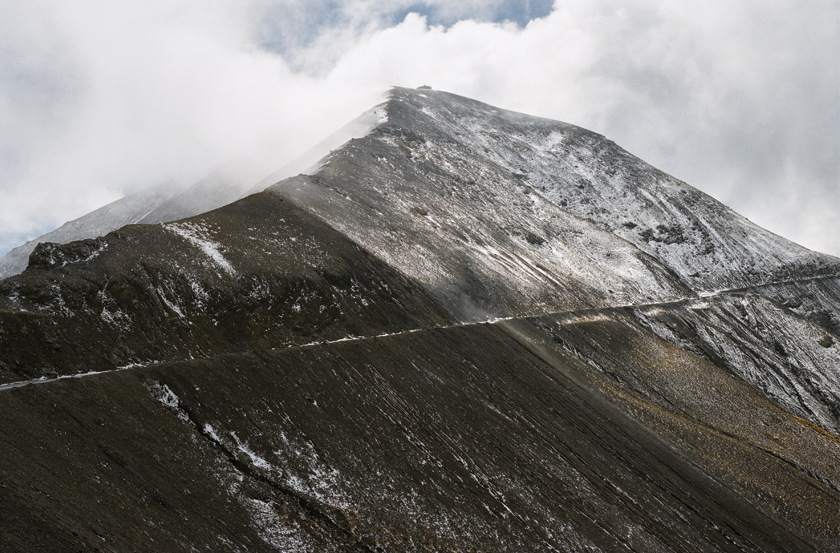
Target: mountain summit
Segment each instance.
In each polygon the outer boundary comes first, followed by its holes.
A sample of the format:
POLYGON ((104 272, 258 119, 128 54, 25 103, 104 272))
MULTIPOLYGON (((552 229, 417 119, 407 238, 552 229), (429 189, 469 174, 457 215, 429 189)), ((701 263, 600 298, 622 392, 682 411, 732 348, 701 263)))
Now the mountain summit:
POLYGON ((41 243, 33 249, 25 272, 0 281, 0 409, 5 447, 0 454, 0 543, 5 551, 107 550, 165 551, 830 551, 840 544, 840 260, 802 248, 755 225, 705 194, 639 160, 599 134, 567 124, 506 111, 469 99, 423 87, 398 89, 327 142, 331 149, 294 166, 305 171, 217 209, 178 220, 161 206, 159 224, 135 225, 67 244, 41 243))

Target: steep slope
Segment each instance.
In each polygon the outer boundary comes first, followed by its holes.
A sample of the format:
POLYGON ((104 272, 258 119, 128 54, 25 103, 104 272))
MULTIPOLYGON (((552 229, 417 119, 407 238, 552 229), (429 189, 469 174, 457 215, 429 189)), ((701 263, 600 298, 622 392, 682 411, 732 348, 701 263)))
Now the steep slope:
POLYGON ((783 302, 794 300, 801 305, 807 296, 801 288, 811 285, 832 294, 820 304, 836 308, 840 305, 840 279, 835 278, 763 288, 744 290, 716 297, 634 309, 633 314, 643 325, 678 347, 698 354, 737 375, 790 412, 806 419, 840 436, 840 336, 832 318, 824 316, 828 311, 819 310, 820 317, 807 318, 786 307, 783 302))
POLYGON ((333 151, 298 175, 212 212, 165 224, 127 226, 105 236, 64 245, 40 244, 23 273, 0 282, 0 548, 4 551, 569 551, 807 552, 840 550, 840 281, 837 259, 807 251, 755 227, 710 198, 658 172, 587 130, 503 111, 447 93, 395 89, 388 100, 324 143, 333 151))
POLYGON ((476 101, 444 92, 395 89, 388 107, 389 122, 393 127, 410 129, 414 136, 426 136, 450 155, 478 158, 497 167, 496 172, 512 175, 563 209, 627 240, 664 263, 698 292, 762 284, 780 280, 838 273, 838 259, 806 249, 760 228, 707 195, 647 164, 600 135, 573 125, 502 110, 476 101))
POLYGON ((72 547, 113 551, 497 551, 746 551, 765 552, 830 551, 837 545, 840 440, 771 405, 739 380, 627 323, 576 317, 438 329, 278 351, 238 354, 28 386, 0 392, 3 447, 0 451, 0 519, 11 532, 0 533, 3 551, 54 551, 72 547), (696 382, 715 387, 717 397, 697 392, 696 382))
POLYGON ((702 292, 840 273, 840 260, 807 250, 759 228, 711 198, 636 159, 602 137, 570 125, 504 111, 448 93, 397 89, 381 107, 388 116, 367 135, 333 151, 314 174, 285 180, 268 189, 308 209, 376 255, 426 285, 464 320, 520 315, 549 310, 665 301, 702 292))
POLYGON ((366 136, 335 150, 312 176, 303 175, 282 181, 267 190, 313 213, 387 263, 421 283, 462 321, 525 315, 555 310, 669 300, 694 295, 672 271, 628 242, 562 210, 526 186, 509 173, 483 159, 449 145, 434 135, 422 137, 390 120, 394 99, 385 105, 390 117, 366 136))
POLYGON ((65 375, 259 348, 274 347, 449 324, 453 321, 420 287, 399 275, 326 225, 274 196, 259 193, 207 214, 169 224, 130 226, 99 239, 63 245, 42 244, 32 253, 32 265, 23 273, 0 283, 0 382, 65 375))
POLYGON ((0 259, 0 280, 20 273, 26 268, 30 255, 39 243, 54 243, 63 244, 78 240, 96 238, 129 224, 145 224, 167 222, 195 215, 225 205, 242 197, 246 189, 242 184, 221 175, 211 175, 190 186, 177 185, 168 183, 123 198, 67 223, 56 229, 11 250, 0 259))
MULTIPOLYGON (((757 286, 789 288, 795 300, 800 281, 808 287, 816 278, 840 274, 840 259, 810 251, 759 228, 705 194, 649 166, 601 136, 578 127, 503 110, 449 93, 396 88, 381 107, 388 116, 367 135, 331 152, 317 172, 283 181, 269 189, 321 218, 388 263, 425 285, 459 320, 470 321, 595 307, 653 304, 757 286)), ((764 314, 760 337, 750 339, 756 351, 745 356, 752 361, 736 361, 746 343, 737 312, 727 311, 728 328, 717 333, 732 355, 711 357, 786 408, 826 428, 840 429, 840 413, 836 403, 837 351, 811 344, 797 359, 777 352, 782 343, 832 339, 796 324, 792 339, 787 316, 764 314)), ((829 291, 810 306, 815 317, 835 317, 840 325, 837 291, 829 291)))

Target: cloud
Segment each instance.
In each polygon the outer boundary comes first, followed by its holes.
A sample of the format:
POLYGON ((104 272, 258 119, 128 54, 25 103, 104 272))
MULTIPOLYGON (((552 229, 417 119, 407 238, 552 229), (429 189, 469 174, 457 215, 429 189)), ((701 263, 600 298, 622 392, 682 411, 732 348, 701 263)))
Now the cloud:
POLYGON ((163 182, 193 180, 232 160, 250 160, 251 173, 242 177, 256 179, 276 169, 374 101, 383 86, 376 83, 347 90, 332 89, 328 83, 293 72, 283 58, 253 45, 248 14, 233 4, 153 1, 131 6, 94 0, 69 3, 44 1, 26 6, 8 2, 13 17, 3 19, 0 107, 0 187, 4 200, 0 206, 0 234, 18 238, 22 234, 41 232, 128 193, 163 182))
POLYGON ((0 24, 0 235, 0 252, 24 236, 44 231, 126 193, 161 182, 195 179, 232 159, 247 160, 255 178, 272 171, 375 102, 378 94, 389 85, 430 85, 515 110, 567 121, 601 132, 640 157, 724 201, 759 224, 813 248, 840 255, 840 132, 840 38, 838 6, 833 0, 755 2, 749 0, 690 3, 662 0, 558 0, 550 11, 548 2, 329 0, 254 0, 246 1, 152 0, 132 6, 93 0, 68 3, 50 0, 22 3, 0 0, 5 16, 0 24))

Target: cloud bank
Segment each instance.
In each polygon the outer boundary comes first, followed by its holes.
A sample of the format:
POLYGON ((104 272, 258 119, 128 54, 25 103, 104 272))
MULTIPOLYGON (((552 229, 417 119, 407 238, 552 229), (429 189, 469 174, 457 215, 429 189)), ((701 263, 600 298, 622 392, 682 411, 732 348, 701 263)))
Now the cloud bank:
POLYGON ((707 192, 763 226, 814 249, 840 256, 840 5, 833 0, 792 1, 712 0, 700 3, 657 0, 464 1, 301 0, 151 0, 131 6, 102 0, 33 0, 27 3, 0 0, 0 243, 0 253, 125 194, 165 182, 188 182, 222 166, 236 164, 243 179, 259 180, 373 104, 387 86, 426 84, 510 109, 566 121, 600 132, 645 160, 707 192))

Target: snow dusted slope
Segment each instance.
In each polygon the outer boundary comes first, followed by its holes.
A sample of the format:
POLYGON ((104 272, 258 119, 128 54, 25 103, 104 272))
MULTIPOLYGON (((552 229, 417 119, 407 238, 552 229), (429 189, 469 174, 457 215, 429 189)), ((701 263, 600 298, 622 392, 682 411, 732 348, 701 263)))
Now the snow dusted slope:
POLYGON ((800 305, 807 294, 801 289, 810 285, 833 291, 833 297, 821 306, 840 306, 840 280, 836 278, 785 286, 775 286, 773 290, 754 289, 667 305, 638 307, 632 310, 633 315, 647 328, 662 338, 682 349, 696 354, 731 372, 788 411, 840 436, 840 336, 833 327, 831 317, 825 309, 820 309, 818 319, 803 316, 784 306, 785 299, 797 298, 800 305))
POLYGON ((707 195, 635 157, 601 135, 569 124, 502 110, 477 101, 444 92, 394 89, 388 114, 394 126, 411 128, 414 133, 433 136, 434 142, 463 157, 474 156, 497 166, 496 173, 512 175, 563 209, 627 240, 671 268, 696 291, 708 291, 785 280, 803 275, 839 274, 840 260, 810 251, 759 227, 707 195))
MULTIPOLYGON (((601 138, 574 127, 504 112, 451 95, 396 89, 388 101, 324 143, 296 166, 310 171, 213 211, 166 224, 126 226, 101 238, 36 247, 27 270, 0 285, 0 551, 112 551, 419 552, 462 551, 819 552, 840 550, 840 276, 818 276, 836 268, 835 260, 808 252, 756 229, 712 200, 628 156, 601 138), (700 203, 674 229, 666 218, 686 196, 700 203), (580 167, 550 167, 576 139, 580 167), (587 169, 591 197, 562 189, 587 169), (624 185, 628 200, 605 203, 624 185), (687 224, 708 225, 708 234, 695 235, 687 224), (540 150, 544 130, 552 147, 540 150)), ((145 217, 169 218, 174 196, 145 217)))
POLYGON ((63 244, 78 240, 96 238, 129 224, 167 222, 194 215, 225 205, 240 198, 245 192, 245 188, 233 179, 220 175, 211 175, 191 186, 166 184, 123 198, 67 223, 52 231, 13 249, 0 259, 0 280, 22 272, 27 267, 30 255, 37 245, 45 242, 63 244))
POLYGON ((756 226, 708 196, 642 162, 599 135, 571 125, 509 112, 448 93, 395 88, 383 106, 388 116, 367 135, 332 151, 310 177, 299 176, 277 184, 270 190, 301 205, 405 273, 423 282, 466 320, 573 308, 648 303, 714 291, 800 278, 840 273, 840 260, 807 250, 756 226))
POLYGON ((317 172, 284 180, 268 190, 315 214, 389 264, 424 284, 461 320, 470 321, 587 307, 648 303, 694 295, 672 271, 634 245, 562 209, 481 154, 443 137, 418 109, 402 106, 419 93, 395 89, 385 106, 388 116, 363 138, 351 140, 325 158, 317 172))

